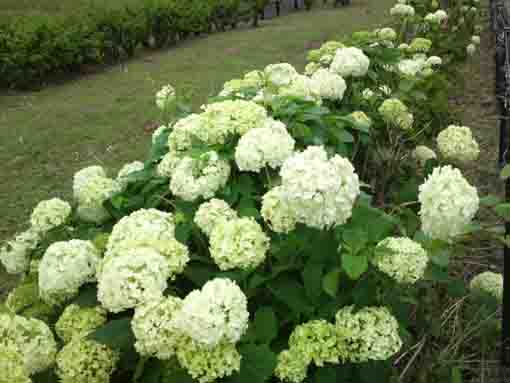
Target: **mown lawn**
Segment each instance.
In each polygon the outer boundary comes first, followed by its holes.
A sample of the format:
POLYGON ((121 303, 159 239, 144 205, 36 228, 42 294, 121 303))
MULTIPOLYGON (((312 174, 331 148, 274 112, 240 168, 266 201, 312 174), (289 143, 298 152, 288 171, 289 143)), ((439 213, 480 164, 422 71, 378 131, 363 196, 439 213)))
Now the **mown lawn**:
POLYGON ((175 48, 165 51, 144 53, 127 64, 113 67, 101 73, 80 78, 36 92, 12 93, 0 95, 0 162, 2 166, 0 186, 0 239, 5 239, 25 224, 32 208, 39 200, 56 196, 69 199, 73 173, 81 168, 94 164, 101 164, 115 172, 124 162, 143 158, 150 144, 150 133, 147 128, 160 118, 153 99, 154 93, 164 84, 171 83, 181 92, 190 92, 194 106, 198 107, 226 81, 252 69, 261 68, 268 64, 281 61, 293 63, 300 69, 304 68, 306 51, 323 41, 352 31, 375 27, 384 21, 382 16, 395 0, 355 0, 351 7, 335 9, 331 8, 300 12, 262 23, 262 28, 227 32, 186 42, 175 48))

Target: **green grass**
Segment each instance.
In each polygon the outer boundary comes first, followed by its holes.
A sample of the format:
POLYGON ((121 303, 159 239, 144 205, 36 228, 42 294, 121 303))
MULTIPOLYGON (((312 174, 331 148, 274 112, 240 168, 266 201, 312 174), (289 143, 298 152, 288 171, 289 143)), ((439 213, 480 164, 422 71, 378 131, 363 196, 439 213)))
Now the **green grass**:
POLYGON ((99 0, 15 0, 0 0, 0 14, 15 14, 24 15, 36 12, 38 13, 57 14, 66 14, 75 13, 92 6, 99 7, 104 7, 106 4, 109 7, 128 5, 131 3, 142 1, 140 0, 108 0, 107 2, 99 0))
POLYGON ((371 28, 384 21, 382 16, 395 0, 357 0, 351 7, 335 9, 316 9, 310 12, 300 12, 262 23, 262 28, 225 32, 186 42, 175 48, 165 51, 146 53, 124 65, 113 67, 101 73, 80 78, 61 85, 51 86, 39 92, 0 94, 0 162, 2 166, 0 186, 0 239, 8 237, 25 224, 34 205, 41 200, 55 196, 70 199, 73 172, 93 164, 102 164, 113 172, 126 162, 144 158, 150 144, 150 134, 144 130, 145 126, 158 120, 159 114, 154 104, 154 94, 163 84, 172 83, 180 93, 191 91, 194 106, 198 107, 227 80, 234 78, 251 69, 262 68, 268 64, 282 61, 292 63, 300 69, 304 67, 306 53, 311 47, 336 36, 367 28, 371 28))

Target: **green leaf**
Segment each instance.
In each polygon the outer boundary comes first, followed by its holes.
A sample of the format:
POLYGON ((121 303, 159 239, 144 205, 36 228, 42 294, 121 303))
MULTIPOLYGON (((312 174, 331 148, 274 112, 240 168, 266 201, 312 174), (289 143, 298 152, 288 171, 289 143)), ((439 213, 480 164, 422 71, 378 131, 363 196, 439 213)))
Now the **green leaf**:
POLYGON ((311 305, 307 298, 306 292, 303 286, 295 280, 285 276, 282 276, 270 283, 269 288, 272 294, 278 299, 287 305, 294 312, 298 314, 308 312, 311 310, 311 305))
POLYGON ((336 368, 334 367, 322 367, 317 369, 314 375, 314 379, 313 382, 316 383, 337 383, 337 377, 336 368))
POLYGON ((34 383, 53 383, 58 381, 58 378, 54 370, 55 369, 47 369, 43 371, 35 374, 31 376, 31 381, 34 383))
POLYGON ((451 371, 451 383, 463 383, 462 374, 459 368, 457 367, 453 367, 451 371))
POLYGON ((510 218, 510 203, 503 203, 494 207, 494 211, 499 215, 507 220, 509 220, 510 218))
POLYGON ((510 178, 510 164, 507 164, 502 170, 500 174, 500 178, 503 180, 508 180, 506 179, 510 178))
POLYGON ((255 314, 253 325, 257 340, 261 343, 265 343, 269 344, 273 339, 275 339, 278 333, 278 322, 275 314, 272 308, 268 306, 260 307, 255 314))
POLYGON ((354 280, 359 279, 362 274, 368 269, 368 259, 365 254, 353 255, 350 253, 344 253, 342 256, 342 268, 350 278, 354 280))
POLYGON ((336 268, 326 274, 323 278, 322 283, 322 287, 325 292, 332 297, 336 298, 338 291, 340 283, 341 275, 341 268, 336 268))
POLYGON ((302 274, 305 288, 307 295, 312 301, 319 298, 321 294, 321 287, 324 264, 317 264, 312 262, 308 262, 304 269, 302 274))
POLYGON ((112 320, 88 335, 89 338, 107 346, 113 349, 116 349, 122 351, 127 351, 133 347, 135 339, 131 326, 131 318, 124 318, 122 319, 112 320))
POLYGON ((159 383, 161 377, 163 366, 161 361, 157 359, 153 358, 145 362, 143 372, 138 380, 135 381, 138 383, 159 383))
POLYGON ((264 383, 268 381, 273 374, 277 361, 276 356, 270 348, 266 345, 258 345, 248 344, 240 347, 240 353, 242 357, 240 372, 226 381, 232 383, 264 383))
POLYGON ((342 234, 342 239, 345 245, 348 249, 350 253, 354 255, 358 253, 365 247, 368 242, 368 235, 364 228, 356 227, 355 229, 345 230, 342 234))
POLYGON ((491 207, 501 203, 501 198, 494 195, 487 195, 487 196, 480 198, 480 205, 485 206, 491 207))
POLYGON ((431 262, 440 267, 444 268, 448 266, 449 264, 449 259, 450 259, 448 251, 439 251, 439 252, 432 254, 430 254, 430 258, 431 262))
POLYGON ((90 284, 85 286, 80 289, 80 293, 76 298, 73 303, 81 307, 94 307, 99 305, 97 298, 97 285, 90 284))

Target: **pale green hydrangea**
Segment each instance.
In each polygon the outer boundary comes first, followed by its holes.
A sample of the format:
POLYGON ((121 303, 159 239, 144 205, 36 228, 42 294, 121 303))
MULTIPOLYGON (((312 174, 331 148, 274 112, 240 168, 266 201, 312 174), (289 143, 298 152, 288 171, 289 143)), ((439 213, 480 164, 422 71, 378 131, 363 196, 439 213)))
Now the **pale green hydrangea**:
POLYGON ((176 92, 174 88, 170 85, 164 85, 156 94, 156 104, 159 109, 164 110, 175 101, 176 97, 176 92))
POLYGON ((413 53, 427 53, 430 49, 432 46, 432 41, 428 39, 424 38, 417 37, 412 40, 409 47, 409 51, 413 53))
POLYGON ((118 353, 108 348, 107 346, 85 338, 76 337, 70 342, 64 346, 57 356, 56 361, 57 367, 56 371, 61 383, 76 383, 80 382, 95 383, 109 383, 112 374, 116 369, 116 365, 119 359, 118 353))
POLYGON ((413 284, 423 278, 429 259, 426 251, 420 244, 408 238, 402 237, 388 237, 377 244, 375 256, 372 260, 373 265, 382 272, 394 279, 399 283, 408 284, 413 284))
POLYGON ((364 126, 368 128, 372 125, 372 120, 362 111, 355 111, 349 114, 349 116, 354 120, 356 124, 364 126))
POLYGON ((16 315, 0 314, 0 350, 19 352, 22 356, 25 370, 29 376, 42 371, 48 368, 54 363, 56 352, 56 343, 52 333, 48 326, 43 322, 37 319, 31 318, 30 319, 16 315))
POLYGON ((39 276, 38 280, 41 299, 49 304, 58 305, 77 295, 79 289, 83 284, 95 281, 96 268, 101 258, 99 251, 95 247, 92 242, 80 240, 72 240, 63 242, 56 242, 49 246, 44 255, 39 265, 39 276))
POLYGON ((313 80, 305 75, 297 75, 292 81, 289 85, 280 87, 278 91, 279 96, 294 97, 299 98, 307 101, 320 102, 320 97, 318 93, 317 94, 318 89, 313 80))
POLYGON ((392 41, 397 39, 397 34, 393 28, 383 28, 377 31, 377 37, 380 39, 385 40, 392 41))
POLYGON ((501 274, 488 271, 476 275, 471 281, 470 284, 470 289, 474 292, 479 293, 483 293, 488 294, 494 297, 498 302, 502 302, 503 298, 503 277, 501 274))
POLYGON ((204 121, 200 114, 191 114, 179 120, 175 123, 171 132, 168 136, 168 147, 170 152, 175 153, 176 156, 192 147, 193 139, 197 139, 199 130, 205 130, 204 121))
POLYGON ((10 291, 5 302, 5 305, 8 310, 13 313, 22 315, 29 318, 34 318, 48 322, 51 317, 55 314, 55 308, 41 300, 39 296, 39 290, 37 280, 33 280, 32 278, 27 278, 27 279, 10 291))
POLYGON ((384 121, 389 124, 393 124, 403 130, 407 130, 411 129, 414 121, 413 115, 408 112, 408 108, 398 99, 394 98, 390 98, 385 100, 378 109, 378 111, 381 115, 384 121))
POLYGON ((208 237, 219 222, 232 220, 237 218, 237 214, 225 201, 218 199, 212 199, 207 202, 201 204, 194 217, 194 221, 197 225, 208 237))
POLYGON ((261 215, 274 232, 281 233, 288 233, 293 230, 294 230, 297 222, 297 218, 295 213, 292 209, 292 207, 287 201, 284 195, 285 191, 281 186, 275 187, 270 190, 264 195, 262 200, 261 215))
POLYGON ((111 217, 107 210, 103 207, 103 203, 116 193, 122 191, 122 185, 118 182, 110 178, 99 176, 92 176, 87 178, 77 177, 75 175, 75 184, 73 187, 75 201, 78 203, 77 214, 81 219, 87 222, 102 223, 111 217), (80 180, 78 184, 76 184, 76 180, 80 180))
POLYGON ((69 203, 57 198, 53 198, 53 199, 42 201, 36 206, 31 215, 30 222, 33 229, 41 233, 45 233, 65 223, 71 213, 72 209, 69 203))
POLYGON ((127 186, 128 180, 128 176, 133 173, 141 171, 145 168, 144 163, 140 161, 135 161, 124 165, 119 171, 116 179, 119 184, 124 188, 127 186))
POLYGON ((354 306, 347 306, 338 311, 335 317, 336 321, 336 325, 344 334, 344 343, 348 350, 347 359, 352 362, 356 363, 365 362, 372 360, 387 360, 395 354, 401 349, 403 343, 399 335, 399 325, 397 320, 393 317, 388 309, 384 307, 365 307, 354 313, 354 306))
POLYGON ((176 328, 173 319, 182 306, 182 299, 170 296, 157 301, 150 301, 143 305, 137 307, 131 323, 132 329, 136 339, 135 347, 138 353, 143 356, 154 356, 162 360, 167 360, 174 356, 176 351, 176 347, 182 343, 183 336, 176 328))
POLYGON ((393 16, 405 18, 407 17, 411 17, 415 15, 415 9, 411 5, 403 4, 396 4, 395 6, 390 9, 390 14, 393 16))
POLYGON ((13 274, 21 274, 27 271, 30 263, 30 255, 37 247, 41 239, 40 233, 32 228, 26 231, 16 235, 14 239, 7 241, 5 245, 0 248, 0 261, 8 273, 13 274))
POLYGON ((313 76, 313 74, 323 67, 319 63, 313 62, 311 62, 307 64, 304 71, 305 75, 309 76, 313 76))
POLYGON ((476 141, 473 137, 470 127, 451 125, 438 134, 437 141, 438 149, 445 159, 463 164, 477 160, 480 152, 478 143, 476 141))
POLYGON ((160 162, 157 167, 157 171, 158 175, 165 177, 171 178, 173 174, 181 159, 175 152, 171 151, 164 156, 160 162))
POLYGON ((420 166, 424 166, 427 161, 429 160, 436 159, 437 157, 436 153, 431 149, 426 146, 422 145, 418 145, 414 150, 413 149, 412 156, 417 162, 420 166))
POLYGON ((290 349, 292 350, 285 350, 279 353, 277 359, 277 363, 274 374, 281 381, 293 383, 300 383, 305 380, 308 374, 308 367, 310 363, 310 360, 307 354, 301 354, 300 352, 290 349))
POLYGON ((81 307, 75 304, 71 304, 65 308, 55 325, 56 335, 65 343, 69 343, 74 337, 84 337, 106 323, 107 319, 107 311, 100 307, 81 307))
POLYGON ((370 64, 370 60, 360 48, 353 47, 337 49, 336 53, 330 67, 331 71, 338 74, 344 78, 351 77, 362 77, 366 75, 370 64))
POLYGON ((103 167, 99 166, 91 166, 82 169, 75 173, 73 179, 73 194, 76 200, 81 193, 82 195, 82 190, 87 183, 88 183, 90 178, 99 177, 107 178, 107 175, 103 167))
POLYGON ((277 64, 272 64, 267 66, 264 71, 266 78, 267 83, 271 86, 276 88, 288 86, 291 84, 298 75, 298 73, 295 68, 291 65, 287 63, 279 63, 277 64))
POLYGON ((269 246, 269 239, 260 226, 254 219, 245 217, 226 221, 219 222, 214 228, 210 237, 210 255, 221 270, 228 270, 236 268, 247 269, 252 269, 264 262, 269 246))
POLYGON ((0 371, 2 371, 0 375, 0 383, 31 383, 32 381, 24 365, 23 358, 22 354, 12 349, 7 348, 0 351, 0 371))

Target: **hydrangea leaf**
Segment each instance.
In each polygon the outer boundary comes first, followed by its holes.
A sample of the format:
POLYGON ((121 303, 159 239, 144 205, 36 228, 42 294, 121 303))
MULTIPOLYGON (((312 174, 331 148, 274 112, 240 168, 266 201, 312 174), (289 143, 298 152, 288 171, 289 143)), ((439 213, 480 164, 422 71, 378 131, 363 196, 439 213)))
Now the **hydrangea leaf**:
POLYGON ((307 296, 313 301, 320 297, 321 293, 322 278, 324 266, 323 264, 317 264, 313 262, 308 262, 304 269, 302 274, 305 288, 307 296))
POLYGON ((368 258, 366 254, 354 255, 350 253, 346 253, 342 255, 342 267, 349 277, 354 280, 358 279, 368 268, 368 258))
POLYGON ((315 373, 313 382, 316 383, 334 383, 338 382, 337 377, 337 373, 336 368, 332 367, 321 367, 323 368, 318 368, 315 373))
POLYGON ((322 289, 329 295, 334 298, 336 297, 338 292, 341 276, 341 269, 335 268, 329 272, 323 277, 322 282, 322 289))
POLYGON ((263 383, 268 381, 271 377, 276 366, 277 361, 276 356, 270 348, 266 345, 258 345, 248 344, 240 347, 240 352, 242 356, 241 368, 239 373, 227 380, 228 383, 263 383))
POLYGON ((274 339, 275 339, 278 333, 278 323, 277 318, 272 308, 268 306, 260 307, 255 314, 253 325, 257 340, 262 343, 266 343, 268 344, 274 339))
POLYGON ((121 318, 123 319, 112 320, 96 330, 89 335, 89 339, 94 340, 102 344, 106 345, 112 349, 116 349, 122 351, 130 350, 134 346, 135 338, 131 326, 131 318, 121 318))

